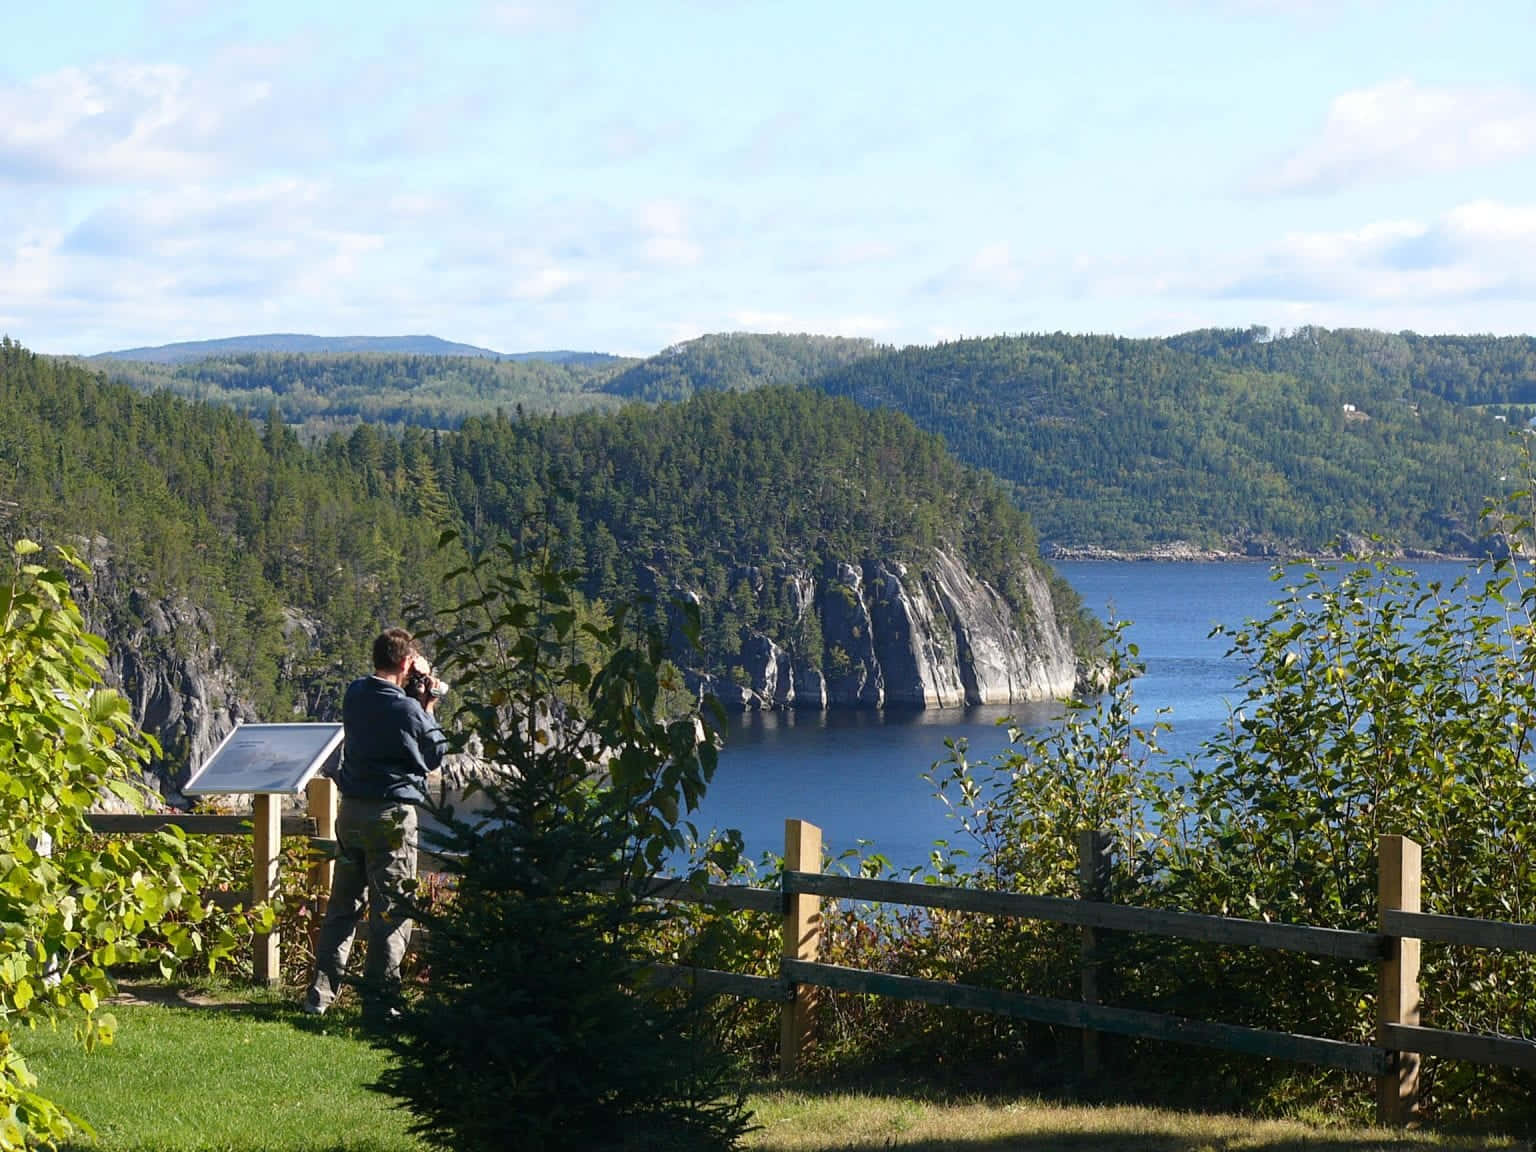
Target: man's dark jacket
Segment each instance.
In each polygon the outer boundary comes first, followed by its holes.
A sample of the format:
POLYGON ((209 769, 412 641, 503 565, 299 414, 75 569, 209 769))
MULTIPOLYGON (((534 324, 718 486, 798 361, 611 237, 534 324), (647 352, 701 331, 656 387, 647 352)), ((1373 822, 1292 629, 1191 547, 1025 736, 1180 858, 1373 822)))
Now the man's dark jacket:
POLYGON ((337 783, 341 796, 418 803, 425 801, 425 776, 440 763, 446 741, 439 726, 423 707, 396 685, 373 675, 352 681, 343 698, 344 751, 337 783))

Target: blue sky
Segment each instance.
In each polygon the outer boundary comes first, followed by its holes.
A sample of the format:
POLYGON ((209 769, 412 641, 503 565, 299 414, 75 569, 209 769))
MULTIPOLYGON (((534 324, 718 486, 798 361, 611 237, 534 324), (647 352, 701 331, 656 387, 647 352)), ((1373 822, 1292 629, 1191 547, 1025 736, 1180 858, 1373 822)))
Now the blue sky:
POLYGON ((0 54, 0 330, 39 352, 75 353, 260 332, 384 335, 425 332, 507 351, 562 348, 645 354, 710 331, 787 331, 866 336, 897 345, 999 333, 1062 331, 1160 335, 1206 326, 1370 326, 1395 332, 1536 332, 1536 5, 1527 0, 1419 4, 1405 0, 1078 0, 1074 4, 841 0, 442 0, 438 3, 152 0, 13 5, 0 54))

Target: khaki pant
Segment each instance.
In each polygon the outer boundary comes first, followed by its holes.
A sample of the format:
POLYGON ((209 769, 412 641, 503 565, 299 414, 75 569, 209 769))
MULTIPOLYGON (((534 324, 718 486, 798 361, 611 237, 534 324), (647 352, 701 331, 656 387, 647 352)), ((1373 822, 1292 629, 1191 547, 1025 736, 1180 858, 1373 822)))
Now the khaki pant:
POLYGON ((325 1011, 341 987, 353 938, 366 907, 368 915, 367 955, 362 990, 366 1001, 394 997, 400 988, 400 965, 411 935, 410 890, 416 874, 418 812, 415 805, 389 800, 341 798, 336 827, 339 850, 328 908, 317 942, 316 970, 307 1001, 310 1010, 325 1011))

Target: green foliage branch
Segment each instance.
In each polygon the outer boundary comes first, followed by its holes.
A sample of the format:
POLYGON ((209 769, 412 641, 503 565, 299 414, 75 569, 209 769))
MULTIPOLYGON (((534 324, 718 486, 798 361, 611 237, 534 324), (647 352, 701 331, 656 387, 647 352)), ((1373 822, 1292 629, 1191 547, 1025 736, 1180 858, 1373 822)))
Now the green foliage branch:
MULTIPOLYGON (((86 1045, 111 1042, 117 1022, 99 1008, 113 988, 110 970, 118 964, 148 964, 167 970, 198 954, 213 964, 238 942, 229 927, 207 930, 208 910, 195 895, 207 872, 206 862, 177 830, 104 842, 90 833, 86 814, 104 793, 131 804, 142 802, 141 768, 156 746, 134 728, 126 701, 101 683, 107 645, 87 630, 64 573, 37 562, 42 546, 22 538, 13 547, 9 577, 0 587, 0 811, 0 1149, 58 1145, 76 1126, 38 1087, 36 1078, 13 1043, 13 1030, 68 1017, 86 1045)), ((85 569, 73 552, 58 549, 62 564, 85 569)))

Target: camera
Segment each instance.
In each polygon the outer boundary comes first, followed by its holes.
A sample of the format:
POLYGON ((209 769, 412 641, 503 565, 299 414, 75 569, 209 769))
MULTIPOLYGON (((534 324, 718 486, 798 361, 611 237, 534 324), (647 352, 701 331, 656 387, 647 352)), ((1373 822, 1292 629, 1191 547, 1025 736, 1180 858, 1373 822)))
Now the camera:
POLYGON ((413 670, 406 678, 402 686, 404 692, 424 706, 430 702, 441 698, 447 694, 448 685, 429 674, 418 670, 413 670))

